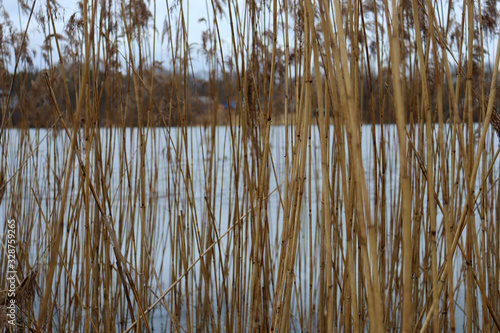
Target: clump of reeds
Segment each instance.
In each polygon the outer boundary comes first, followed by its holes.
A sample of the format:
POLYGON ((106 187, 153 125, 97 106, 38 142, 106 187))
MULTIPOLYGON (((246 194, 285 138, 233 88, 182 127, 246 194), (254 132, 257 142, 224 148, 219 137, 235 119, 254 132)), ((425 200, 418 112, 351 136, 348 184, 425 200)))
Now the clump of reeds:
MULTIPOLYGON (((83 0, 60 32, 57 22, 61 9, 51 0, 38 11, 23 1, 20 8, 31 21, 19 31, 7 18, 0 28, 0 88, 10 96, 2 96, 0 211, 5 220, 16 219, 17 262, 26 276, 16 290, 16 302, 22 311, 17 324, 33 331, 132 331, 210 331, 214 332, 291 331, 456 331, 490 331, 499 329, 500 274, 498 252, 500 229, 497 224, 500 207, 496 145, 487 122, 500 138, 500 114, 486 96, 495 96, 499 52, 492 45, 498 14, 496 4, 450 1, 448 9, 429 1, 245 1, 208 1, 207 17, 187 17, 195 2, 167 1, 160 43, 150 37, 157 33, 155 5, 141 0, 92 2, 83 0), (27 31, 33 23, 45 28, 42 70, 35 74, 27 31), (205 27, 198 51, 187 23, 198 19, 205 27), (201 56, 207 75, 196 75, 193 62, 201 56), (160 47, 168 56, 160 62, 154 51, 160 47), (40 263, 35 272, 28 265, 35 261, 40 263), (17 106, 7 103, 16 96, 17 106)), ((0 254, 0 283, 5 283, 6 258, 0 254)), ((0 326, 6 327, 4 313, 0 310, 0 326)))

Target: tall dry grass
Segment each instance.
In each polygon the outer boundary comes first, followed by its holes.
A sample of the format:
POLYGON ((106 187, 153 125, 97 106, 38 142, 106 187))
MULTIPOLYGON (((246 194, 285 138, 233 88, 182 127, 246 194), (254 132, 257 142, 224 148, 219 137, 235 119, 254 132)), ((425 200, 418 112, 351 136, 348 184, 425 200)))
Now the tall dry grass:
MULTIPOLYGON (((388 331, 496 331, 500 329, 500 296, 498 144, 500 135, 500 116, 496 108, 496 88, 500 51, 496 34, 498 13, 496 2, 372 1, 206 1, 205 28, 198 51, 193 46, 189 23, 193 2, 167 1, 161 45, 150 37, 161 30, 155 23, 157 2, 82 1, 62 32, 56 29, 60 6, 51 0, 36 13, 34 3, 19 1, 29 20, 20 32, 5 17, 0 42, 2 105, 0 197, 3 220, 16 219, 17 254, 16 329, 0 311, 0 323, 8 330, 45 332, 260 331, 381 332, 388 331), (29 76, 33 63, 26 32, 37 23, 45 28, 43 75, 29 76), (206 79, 195 75, 194 61, 200 56, 206 67, 206 79), (155 57, 157 47, 169 53, 162 65, 155 57), (205 85, 208 96, 198 96, 197 85, 205 85), (217 106, 224 98, 229 106, 224 112, 217 106), (203 126, 191 127, 195 118, 203 118, 203 126), (45 128, 29 128, 35 119, 45 128), (19 100, 15 111, 10 108, 12 99, 19 100), (222 40, 223 32, 230 32, 230 40, 222 40)), ((7 255, 0 255, 0 282, 6 287, 7 255)), ((1 295, 0 306, 4 311, 8 297, 1 295)), ((6 250, 6 232, 1 245, 6 250)))

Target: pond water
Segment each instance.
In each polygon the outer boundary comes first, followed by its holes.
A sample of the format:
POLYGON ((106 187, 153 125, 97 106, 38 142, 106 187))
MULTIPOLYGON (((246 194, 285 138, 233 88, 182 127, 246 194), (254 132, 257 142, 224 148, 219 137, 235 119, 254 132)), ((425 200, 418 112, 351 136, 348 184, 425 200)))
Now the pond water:
MULTIPOLYGON (((88 142, 82 130, 78 137, 79 153, 83 164, 88 150, 90 165, 90 180, 112 221, 130 272, 138 279, 141 262, 148 259, 150 276, 149 306, 170 286, 183 271, 179 251, 179 222, 184 224, 189 252, 186 256, 189 264, 195 262, 208 244, 207 231, 213 240, 234 227, 236 210, 241 217, 243 230, 256 220, 253 214, 258 201, 249 193, 258 183, 258 171, 262 157, 258 156, 260 135, 244 138, 240 128, 217 127, 213 133, 211 128, 194 127, 186 129, 170 128, 143 129, 144 141, 145 198, 141 202, 140 142, 138 129, 101 129, 94 135, 94 142, 88 142), (144 241, 148 242, 150 258, 143 258, 144 241), (141 220, 140 209, 145 209, 145 221, 141 220)), ((84 181, 78 159, 68 166, 70 141, 64 131, 30 129, 26 131, 6 130, 2 139, 2 162, 6 183, 4 196, 0 204, 0 222, 15 218, 18 223, 19 242, 29 255, 30 265, 39 265, 39 286, 44 286, 51 236, 47 231, 59 215, 66 168, 70 167, 69 200, 65 211, 63 244, 71 244, 66 250, 65 263, 74 269, 60 268, 64 283, 54 287, 60 288, 57 298, 62 310, 66 305, 65 292, 75 293, 68 281, 77 280, 82 271, 85 247, 85 222, 84 181)), ((291 327, 300 330, 298 301, 317 300, 319 290, 316 285, 312 294, 306 285, 318 283, 320 247, 321 194, 322 185, 320 136, 316 126, 312 126, 309 140, 303 203, 300 215, 301 229, 295 270, 298 296, 292 299, 293 318, 291 327)), ((396 127, 392 125, 380 126, 363 125, 361 132, 361 143, 367 188, 370 198, 374 223, 380 224, 380 191, 384 180, 386 190, 386 225, 395 225, 399 215, 399 163, 396 127)), ((292 144, 296 142, 294 128, 288 127, 288 152, 285 126, 271 126, 270 157, 267 194, 261 220, 268 243, 266 254, 272 273, 270 290, 275 288, 284 210, 286 160, 293 157, 292 144)), ((234 231, 230 231, 214 248, 211 273, 215 280, 209 289, 197 290, 202 274, 199 263, 194 266, 187 277, 195 301, 197 293, 205 293, 217 299, 222 287, 221 275, 226 274, 225 286, 230 286, 238 280, 230 273, 237 265, 233 258, 234 231)), ((336 214, 334 231, 338 234, 336 248, 344 252, 347 247, 344 199, 342 191, 338 145, 334 144, 335 128, 330 126, 329 173, 337 204, 332 207, 336 214)), ((498 139, 488 132, 486 163, 479 171, 476 181, 476 189, 497 197, 499 162, 494 162, 491 174, 487 177, 482 176, 492 164, 492 157, 498 146, 498 139)), ((448 186, 455 182, 465 194, 464 166, 458 154, 453 161, 453 150, 460 149, 458 138, 454 142, 452 127, 445 126, 448 186), (452 164, 457 169, 451 180, 452 164)), ((420 191, 422 205, 412 207, 412 216, 423 225, 419 237, 422 244, 428 241, 424 232, 429 223, 427 207, 427 189, 424 181, 412 184, 414 196, 420 191)), ((457 311, 457 329, 463 327, 465 315, 458 309, 464 305, 463 258, 458 249, 454 258, 457 311)), ((425 165, 425 140, 419 140, 418 128, 409 128, 409 133, 416 142, 408 146, 413 159, 412 173, 424 177, 418 159, 425 165)), ((172 314, 159 304, 151 316, 152 325, 161 331, 170 331, 172 314)), ((241 251, 241 264, 251 271, 252 232, 246 231, 241 251)), ((219 314, 223 324, 232 300, 232 293, 219 304, 213 304, 213 311, 219 314)), ((392 244, 396 230, 389 227, 385 235, 387 244, 386 258, 392 259, 392 244)), ((435 190, 437 199, 443 201, 442 174, 438 168, 435 190)), ((482 223, 479 212, 488 219, 496 214, 476 208, 476 230, 481 231, 482 223)), ((428 264, 426 245, 422 245, 419 264, 422 275, 428 264)), ((94 202, 90 201, 89 219, 93 222, 102 217, 94 202)), ((438 264, 442 265, 445 259, 445 247, 442 241, 438 245, 438 264)), ((132 322, 125 316, 116 320, 117 329, 122 330, 132 322)), ((465 202, 457 197, 452 216, 457 217, 465 202)), ((181 304, 179 323, 186 328, 186 305, 181 304)), ((116 271, 113 275, 113 292, 117 293, 121 287, 116 271)), ((443 213, 437 208, 438 233, 442 232, 443 213)), ((165 299, 171 311, 175 310, 172 292, 165 299)), ((241 308, 248 312, 250 299, 248 294, 241 308)), ((342 272, 345 266, 340 261, 336 267, 342 272)), ((118 264, 111 254, 111 266, 118 264)), ((483 311, 478 296, 478 312, 483 311)), ((56 312, 57 322, 63 316, 56 312)), ((437 140, 437 125, 433 134, 437 140)), ((438 153, 440 148, 435 145, 433 149, 438 153)), ((399 259, 395 266, 400 267, 399 259)))

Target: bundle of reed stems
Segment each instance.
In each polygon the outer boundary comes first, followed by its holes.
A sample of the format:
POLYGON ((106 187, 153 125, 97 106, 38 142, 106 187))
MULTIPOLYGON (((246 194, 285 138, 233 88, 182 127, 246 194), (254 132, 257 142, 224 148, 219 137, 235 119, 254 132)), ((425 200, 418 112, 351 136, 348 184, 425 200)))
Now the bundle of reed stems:
MULTIPOLYGON (((49 0, 38 13, 34 2, 18 2, 29 19, 19 32, 5 15, 1 32, 11 31, 10 39, 0 38, 2 121, 0 136, 0 213, 4 221, 15 220, 17 277, 15 325, 0 310, 0 324, 6 331, 75 332, 229 331, 409 332, 500 331, 500 201, 499 162, 500 115, 496 108, 500 42, 495 32, 498 13, 495 1, 283 0, 264 1, 206 0, 206 15, 199 20, 207 26, 197 47, 190 32, 192 1, 166 0, 165 18, 157 19, 156 2, 82 0, 62 31, 58 27, 59 3, 49 0), (36 24, 44 27, 43 70, 35 71, 27 33, 36 24), (199 76, 194 68, 200 57, 206 73, 199 76), (156 57, 158 47, 168 54, 162 64, 156 57), (159 44, 157 21, 164 20, 164 27, 159 44)), ((8 256, 0 254, 0 286, 7 290, 8 256)), ((9 297, 2 293, 0 307, 4 312, 9 297)), ((8 235, 5 231, 1 245, 7 254, 8 235)))

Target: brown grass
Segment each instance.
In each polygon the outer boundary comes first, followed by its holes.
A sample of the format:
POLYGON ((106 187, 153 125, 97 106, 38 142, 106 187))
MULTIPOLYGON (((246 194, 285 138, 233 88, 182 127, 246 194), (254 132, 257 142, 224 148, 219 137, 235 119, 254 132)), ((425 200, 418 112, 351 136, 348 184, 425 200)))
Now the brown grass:
MULTIPOLYGON (((33 15, 20 32, 7 17, 1 25, 0 60, 2 99, 0 210, 4 220, 16 219, 16 261, 19 280, 16 288, 17 330, 41 332, 192 331, 233 332, 274 331, 416 332, 493 331, 500 330, 499 179, 498 163, 500 127, 496 88, 500 51, 494 35, 498 13, 494 2, 451 1, 449 9, 432 1, 217 1, 207 1, 208 16, 199 21, 206 25, 198 50, 190 33, 186 1, 168 1, 160 44, 150 38, 156 31, 157 3, 138 0, 125 3, 82 1, 61 32, 57 30, 60 5, 50 0, 40 11, 23 2, 23 15, 33 15), (31 25, 45 26, 44 71, 33 75, 33 46, 25 36, 31 25), (202 58, 207 70, 204 79, 195 75, 193 60, 202 58), (162 65, 155 56, 158 47, 169 53, 162 65), (12 110, 8 101, 17 98, 19 104, 12 110)), ((7 252, 0 255, 0 286, 6 286, 7 252)), ((5 313, 0 311, 0 328, 10 329, 5 313)), ((1 245, 6 251, 9 238, 5 230, 1 245)), ((5 308, 6 295, 0 301, 5 308)))

